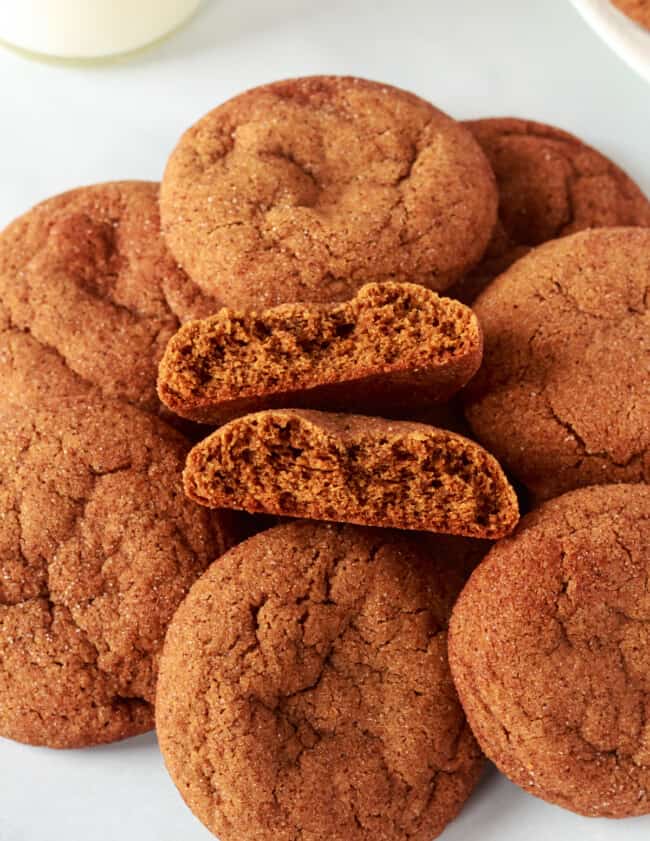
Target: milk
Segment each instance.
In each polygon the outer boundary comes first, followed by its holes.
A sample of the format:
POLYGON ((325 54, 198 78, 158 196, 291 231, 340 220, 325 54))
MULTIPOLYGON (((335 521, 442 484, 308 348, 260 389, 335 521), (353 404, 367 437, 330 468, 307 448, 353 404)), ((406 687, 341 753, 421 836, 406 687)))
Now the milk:
POLYGON ((33 52, 65 58, 93 58, 128 52, 152 42, 173 30, 195 11, 201 0, 0 0, 0 40, 33 52))

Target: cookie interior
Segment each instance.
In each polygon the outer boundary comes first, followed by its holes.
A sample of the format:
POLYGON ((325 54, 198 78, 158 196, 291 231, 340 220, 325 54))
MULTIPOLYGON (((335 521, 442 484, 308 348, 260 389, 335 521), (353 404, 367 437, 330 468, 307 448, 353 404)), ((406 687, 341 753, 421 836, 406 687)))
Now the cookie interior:
POLYGON ((477 537, 498 538, 509 532, 519 519, 516 497, 495 459, 478 445, 454 433, 418 424, 394 423, 377 419, 294 411, 267 411, 241 418, 221 428, 195 447, 189 457, 185 473, 186 492, 201 504, 301 517, 424 530, 477 537))
MULTIPOLYGON (((480 363, 481 334, 477 319, 469 308, 415 284, 391 282, 367 284, 353 300, 334 305, 283 305, 258 313, 239 313, 225 309, 211 317, 186 324, 169 343, 160 370, 159 393, 165 403, 180 414, 196 415, 192 408, 216 406, 215 416, 229 414, 226 402, 250 396, 274 394, 332 384, 349 383, 363 378, 420 369, 436 370, 473 354, 466 368, 455 377, 453 387, 441 382, 441 390, 458 389, 474 374, 480 363)), ((355 397, 348 392, 344 401, 349 404, 355 397)))

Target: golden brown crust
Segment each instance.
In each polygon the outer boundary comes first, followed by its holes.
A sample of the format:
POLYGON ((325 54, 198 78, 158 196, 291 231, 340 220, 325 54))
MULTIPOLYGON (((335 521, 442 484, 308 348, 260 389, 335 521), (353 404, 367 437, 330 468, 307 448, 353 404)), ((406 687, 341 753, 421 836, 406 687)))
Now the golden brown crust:
POLYGON ((487 244, 496 216, 496 191, 490 167, 470 132, 422 99, 390 86, 348 77, 320 76, 279 82, 250 90, 211 111, 183 135, 168 162, 161 189, 161 209, 165 236, 178 261, 205 291, 238 308, 264 308, 285 302, 346 300, 366 282, 405 277, 434 289, 443 290, 479 260, 487 244))
POLYGON ((623 817, 650 813, 650 608, 647 585, 650 574, 650 487, 643 485, 615 485, 580 489, 550 501, 523 519, 513 536, 497 544, 475 571, 455 606, 450 626, 449 653, 454 679, 470 724, 484 751, 510 779, 536 796, 588 816, 623 817))
POLYGON ((166 247, 160 232, 157 183, 129 181, 83 187, 46 200, 10 224, 0 235, 0 300, 7 324, 20 331, 27 331, 41 344, 56 351, 74 372, 107 394, 155 413, 160 409, 155 389, 157 365, 168 340, 187 317, 200 317, 218 309, 218 304, 200 291, 178 267, 166 247))
POLYGON ((430 405, 447 400, 477 372, 482 355, 482 335, 477 319, 469 308, 415 284, 389 282, 365 285, 351 301, 340 304, 285 304, 265 311, 244 313, 225 309, 205 320, 188 322, 171 338, 160 365, 158 383, 159 398, 173 411, 191 420, 217 424, 256 410, 289 406, 393 415, 425 410, 430 405))
POLYGON ((495 459, 477 444, 455 433, 416 423, 361 416, 288 409, 263 411, 229 422, 192 449, 184 473, 185 493, 203 505, 314 519, 428 531, 493 539, 511 532, 519 518, 516 496, 495 459))
POLYGON ((466 415, 475 435, 539 499, 546 499, 576 487, 605 482, 650 481, 650 393, 646 362, 650 351, 648 280, 650 276, 650 229, 622 228, 586 231, 539 247, 494 281, 475 302, 475 309, 484 331, 485 345, 483 366, 466 390, 466 415))
POLYGON ((189 807, 222 841, 294 841, 326 835, 334 841, 365 841, 369 839, 431 841, 458 812, 479 777, 482 759, 462 715, 449 674, 446 653, 446 621, 457 587, 449 544, 443 554, 432 539, 425 550, 416 538, 388 531, 302 522, 279 526, 231 550, 198 581, 170 624, 165 644, 156 707, 158 736, 168 770, 189 807))
POLYGON ((478 266, 449 291, 461 300, 470 304, 488 283, 534 247, 550 240, 591 228, 619 226, 650 226, 650 202, 627 174, 602 154, 567 132, 545 124, 514 118, 493 118, 465 122, 481 146, 495 172, 499 194, 498 221, 485 255, 478 266))

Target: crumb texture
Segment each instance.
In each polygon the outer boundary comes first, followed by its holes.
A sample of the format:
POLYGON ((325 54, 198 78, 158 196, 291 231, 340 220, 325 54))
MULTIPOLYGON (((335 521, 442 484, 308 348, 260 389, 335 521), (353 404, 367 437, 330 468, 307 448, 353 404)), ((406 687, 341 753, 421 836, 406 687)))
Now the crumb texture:
POLYGON ((384 530, 301 522, 280 526, 257 536, 230 551, 199 580, 173 619, 165 644, 157 700, 157 729, 167 768, 191 810, 223 841, 319 841, 325 826, 332 841, 364 841, 370 839, 429 841, 456 815, 479 777, 482 759, 464 719, 448 670, 446 647, 447 618, 460 581, 445 573, 453 568, 453 548, 441 553, 432 541, 425 552, 417 539, 384 530))
POLYGON ((455 607, 450 628, 450 657, 453 675, 472 729, 485 752, 513 781, 535 795, 586 816, 620 817, 650 814, 650 598, 647 587, 650 574, 650 487, 639 485, 611 485, 575 490, 547 503, 523 519, 513 536, 497 544, 471 577, 455 607))
POLYGON ((467 383, 479 367, 482 350, 482 336, 477 319, 468 307, 415 284, 389 282, 364 286, 352 301, 336 304, 287 304, 259 312, 239 312, 225 309, 204 320, 187 322, 169 342, 160 366, 158 389, 162 401, 181 416, 205 422, 222 422, 251 411, 284 405, 369 412, 376 408, 402 410, 416 402, 418 408, 445 400, 467 383))
POLYGON ((499 193, 498 221, 484 257, 479 265, 454 287, 453 294, 470 303, 490 281, 533 247, 548 241, 590 228, 621 226, 650 226, 650 203, 632 179, 609 159, 574 136, 552 126, 514 118, 494 118, 466 122, 488 158, 496 176, 499 193))
MULTIPOLYGON (((157 664, 167 622, 195 579, 227 546, 219 515, 209 516, 183 498, 180 475, 187 447, 179 435, 154 418, 88 390, 71 400, 58 396, 54 405, 31 406, 29 391, 20 404, 3 403, 0 414, 0 736, 53 747, 80 747, 130 736, 151 728, 157 664)), ((36 360, 44 349, 32 340, 36 360)))
POLYGON ((340 415, 298 410, 270 410, 234 420, 197 445, 189 455, 184 475, 186 493, 194 500, 204 505, 291 516, 438 532, 485 538, 499 538, 513 529, 518 519, 517 500, 496 460, 475 443, 455 433, 420 424, 351 415, 340 415))
POLYGON ((47 200, 10 224, 0 235, 0 301, 6 328, 28 333, 46 348, 55 351, 70 369, 110 397, 116 397, 155 413, 161 408, 156 395, 157 366, 169 338, 188 317, 201 317, 217 310, 218 304, 200 291, 178 267, 166 247, 160 232, 157 184, 145 182, 116 182, 77 189, 47 200))
POLYGON ((650 230, 629 228, 587 231, 541 246, 498 278, 476 301, 475 308, 484 332, 485 346, 483 364, 466 393, 466 415, 475 435, 539 499, 549 498, 576 487, 607 482, 650 481, 650 314, 649 310, 650 230))
POLYGON ((161 208, 164 233, 177 260, 205 291, 235 307, 248 308, 300 301, 328 302, 348 299, 366 282, 404 277, 438 290, 446 288, 481 258, 496 218, 497 195, 491 168, 470 132, 425 101, 390 86, 346 77, 314 77, 284 81, 253 89, 214 109, 185 133, 170 157, 162 183, 161 208))

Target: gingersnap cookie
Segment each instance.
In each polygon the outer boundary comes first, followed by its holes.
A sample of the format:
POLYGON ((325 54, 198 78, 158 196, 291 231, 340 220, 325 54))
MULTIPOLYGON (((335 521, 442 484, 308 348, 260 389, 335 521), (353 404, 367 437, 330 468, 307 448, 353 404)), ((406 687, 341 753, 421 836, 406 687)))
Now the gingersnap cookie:
POLYGON ((650 481, 650 392, 648 372, 650 353, 650 314, 648 310, 648 284, 650 276, 650 229, 618 228, 584 232, 541 246, 501 275, 479 297, 474 306, 486 336, 483 367, 466 390, 466 416, 475 435, 540 500, 579 486, 609 482, 650 481))
POLYGON ((401 412, 446 400, 472 377, 481 363, 482 336, 477 319, 469 308, 415 284, 389 282, 364 286, 351 301, 338 304, 287 304, 258 312, 246 313, 224 309, 206 319, 187 322, 168 344, 159 368, 158 391, 161 401, 179 415, 197 421, 217 424, 258 409, 293 406, 371 413, 383 409, 401 412))
POLYGON ((42 345, 54 349, 75 373, 107 394, 156 413, 161 408, 156 393, 157 366, 168 340, 187 317, 201 317, 218 309, 217 303, 197 288, 178 267, 166 247, 160 231, 157 184, 142 182, 117 182, 80 188, 46 200, 9 225, 0 235, 0 298, 6 322, 16 330, 29 332, 42 345))
POLYGON ((545 504, 523 519, 512 537, 498 543, 474 572, 455 606, 450 626, 450 660, 454 679, 473 732, 486 753, 509 778, 532 794, 586 816, 623 817, 650 813, 650 603, 647 586, 650 573, 650 487, 643 485, 595 486, 568 493, 545 504))
POLYGON ((448 578, 450 559, 432 547, 424 552, 417 539, 390 531, 302 522, 280 526, 254 537, 227 553, 195 584, 170 625, 163 652, 156 705, 156 726, 166 766, 190 810, 223 841, 254 838, 260 841, 289 841, 326 836, 334 841, 371 839, 430 841, 457 815, 480 775, 482 757, 466 724, 449 674, 446 649, 447 620, 458 582, 448 578))
MULTIPOLYGON (((0 418, 0 735, 27 743, 60 748, 99 744, 141 733, 153 727, 153 706, 158 660, 167 624, 195 578, 231 543, 221 515, 203 511, 184 498, 180 480, 183 461, 188 448, 183 438, 157 419, 86 387, 83 397, 80 390, 76 398, 52 396, 52 389, 44 392, 45 401, 31 402, 39 393, 39 386, 20 403, 12 402, 12 392, 2 392, 0 418)), ((31 347, 38 377, 47 364, 49 352, 26 335, 20 358, 25 360, 31 347)))
POLYGON ((169 159, 161 187, 161 212, 166 239, 177 260, 205 292, 236 308, 264 308, 287 302, 330 302, 350 299, 365 282, 405 278, 439 291, 446 288, 481 259, 496 219, 496 190, 490 166, 470 132, 424 100, 388 85, 347 77, 319 76, 283 81, 249 90, 211 111, 184 134, 169 159))
POLYGON ((480 264, 449 292, 470 304, 487 284, 533 247, 550 240, 586 229, 610 226, 650 226, 650 202, 626 173, 599 152, 569 133, 545 124, 513 118, 493 118, 466 122, 494 169, 499 192, 498 220, 485 255, 480 264))
POLYGON ((518 519, 517 499, 497 461, 477 444, 453 432, 416 423, 361 416, 288 409, 263 411, 231 421, 194 447, 188 457, 184 475, 185 490, 189 497, 202 505, 313 519, 427 531, 494 539, 511 532, 518 519))
POLYGON ((612 0, 613 5, 615 6, 628 17, 650 31, 650 4, 649 0, 612 0))

